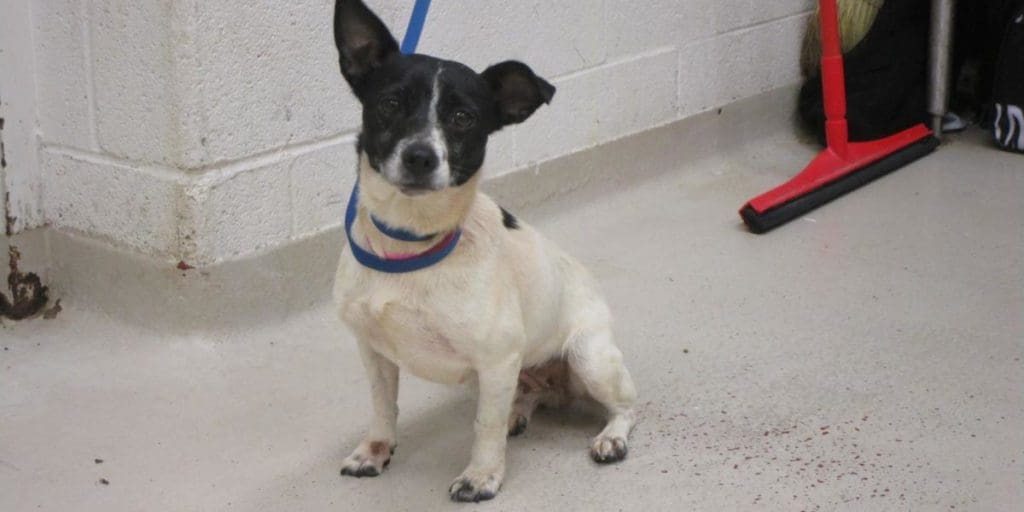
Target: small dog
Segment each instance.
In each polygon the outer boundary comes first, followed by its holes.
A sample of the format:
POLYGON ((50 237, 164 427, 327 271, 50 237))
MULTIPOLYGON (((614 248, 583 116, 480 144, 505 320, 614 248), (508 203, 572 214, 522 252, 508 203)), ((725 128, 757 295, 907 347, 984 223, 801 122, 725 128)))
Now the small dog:
POLYGON ((479 394, 474 443, 468 468, 450 485, 449 496, 458 502, 493 499, 505 478, 506 435, 523 433, 537 405, 560 406, 579 396, 592 399, 608 410, 608 424, 591 444, 591 458, 600 463, 617 462, 627 455, 627 438, 634 424, 635 387, 612 338, 610 313, 592 276, 577 262, 477 190, 488 137, 505 126, 523 122, 554 96, 555 88, 522 63, 508 60, 478 74, 463 64, 422 55, 403 55, 384 23, 359 0, 336 0, 334 30, 343 75, 363 107, 363 127, 358 139, 358 181, 345 218, 349 244, 339 263, 334 292, 340 316, 356 337, 371 387, 373 415, 367 435, 343 464, 342 475, 378 476, 389 462, 396 443, 397 398, 400 367, 424 379, 446 383, 476 382, 479 394))

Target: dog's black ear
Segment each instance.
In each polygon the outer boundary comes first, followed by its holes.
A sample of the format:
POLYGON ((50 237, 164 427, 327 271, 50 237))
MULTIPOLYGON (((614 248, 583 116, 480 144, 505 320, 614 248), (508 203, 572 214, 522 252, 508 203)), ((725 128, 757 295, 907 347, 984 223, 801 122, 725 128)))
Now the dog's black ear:
POLYGON ((393 55, 399 52, 398 44, 385 25, 361 0, 336 0, 334 22, 334 35, 339 54, 341 72, 358 96, 361 86, 366 76, 393 55))
POLYGON ((506 61, 489 67, 481 74, 489 84, 498 105, 501 125, 516 124, 524 121, 543 104, 549 103, 555 94, 556 88, 545 80, 539 77, 526 65, 517 61, 506 61))

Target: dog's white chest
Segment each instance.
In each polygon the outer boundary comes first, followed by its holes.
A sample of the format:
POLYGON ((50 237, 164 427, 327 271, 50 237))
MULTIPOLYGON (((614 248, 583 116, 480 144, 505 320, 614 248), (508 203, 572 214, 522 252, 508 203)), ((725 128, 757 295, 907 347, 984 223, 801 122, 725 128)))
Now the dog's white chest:
POLYGON ((428 295, 423 300, 411 299, 415 294, 383 284, 365 284, 344 289, 340 297, 341 315, 346 324, 379 353, 420 378, 443 383, 462 383, 471 375, 472 369, 461 345, 469 334, 460 332, 460 322, 454 321, 451 314, 432 307, 428 295))

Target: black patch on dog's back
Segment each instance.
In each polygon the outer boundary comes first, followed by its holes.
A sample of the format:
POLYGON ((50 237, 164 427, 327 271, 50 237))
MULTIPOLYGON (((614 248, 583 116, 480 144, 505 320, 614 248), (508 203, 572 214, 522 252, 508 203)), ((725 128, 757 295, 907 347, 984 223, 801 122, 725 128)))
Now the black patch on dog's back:
POLYGON ((515 216, 503 208, 499 207, 501 211, 503 224, 507 229, 511 230, 515 230, 519 229, 518 221, 515 216))

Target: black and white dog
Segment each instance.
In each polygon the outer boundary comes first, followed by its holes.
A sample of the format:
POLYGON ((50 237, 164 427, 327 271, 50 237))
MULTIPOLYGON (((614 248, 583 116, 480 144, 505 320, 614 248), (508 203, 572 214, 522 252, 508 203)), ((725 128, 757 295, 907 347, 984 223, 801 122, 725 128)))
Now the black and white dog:
POLYGON ((397 398, 400 367, 421 378, 444 383, 476 382, 479 396, 470 464, 449 488, 452 500, 480 501, 495 497, 505 476, 506 435, 522 433, 537 405, 564 405, 577 396, 592 399, 608 409, 608 424, 590 445, 593 459, 602 463, 622 460, 627 454, 627 437, 634 423, 635 388, 612 337, 610 313, 591 275, 577 262, 478 191, 488 135, 505 126, 525 121, 535 110, 552 99, 556 89, 521 62, 505 61, 479 73, 462 64, 423 55, 404 55, 382 21, 359 0, 336 0, 334 31, 342 72, 363 107, 363 125, 359 140, 360 166, 346 221, 349 242, 336 274, 335 296, 340 316, 356 336, 371 386, 373 411, 368 434, 343 464, 343 475, 376 476, 387 466, 396 443, 397 398))

